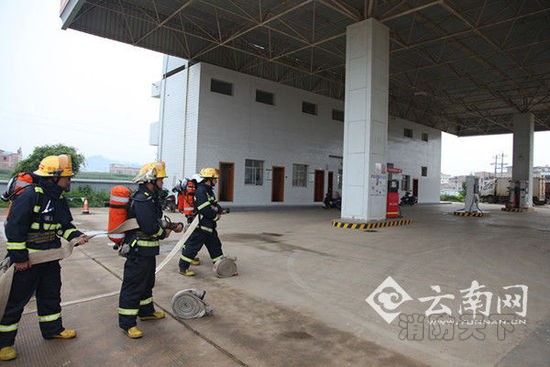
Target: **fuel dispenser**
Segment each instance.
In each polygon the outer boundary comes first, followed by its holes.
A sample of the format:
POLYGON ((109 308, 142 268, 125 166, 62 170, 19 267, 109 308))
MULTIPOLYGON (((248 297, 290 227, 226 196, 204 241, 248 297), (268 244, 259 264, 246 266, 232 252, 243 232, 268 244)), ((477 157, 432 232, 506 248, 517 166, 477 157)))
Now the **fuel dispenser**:
POLYGON ((480 190, 479 185, 479 177, 473 176, 466 176, 466 193, 464 201, 465 205, 463 211, 467 213, 482 213, 482 212, 478 205, 479 201, 479 194, 480 190))
POLYGON ((399 205, 399 178, 402 172, 402 169, 396 168, 388 168, 387 170, 389 174, 388 180, 387 199, 387 207, 386 218, 400 218, 399 205))

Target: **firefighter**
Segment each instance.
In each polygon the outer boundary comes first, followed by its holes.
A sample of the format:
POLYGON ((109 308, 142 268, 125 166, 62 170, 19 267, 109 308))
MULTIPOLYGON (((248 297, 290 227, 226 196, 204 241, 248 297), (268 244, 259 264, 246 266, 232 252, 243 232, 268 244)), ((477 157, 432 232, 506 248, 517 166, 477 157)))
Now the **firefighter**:
POLYGON ((47 339, 72 339, 77 335, 76 330, 65 329, 62 324, 60 301, 61 277, 59 260, 32 265, 29 259, 28 253, 62 247, 59 236, 69 241, 76 239, 75 245, 82 245, 88 241, 88 237, 76 229, 72 223, 73 219, 63 192, 68 192, 73 174, 71 156, 65 155, 44 157, 35 173, 39 178, 37 184, 28 186, 12 203, 5 225, 5 232, 7 240, 7 256, 14 265, 15 269, 12 285, 4 316, 0 321, 0 360, 13 360, 18 355, 13 347, 23 309, 33 294, 35 294, 39 324, 42 336, 47 339))
POLYGON ((184 213, 184 195, 185 189, 187 185, 187 180, 185 177, 184 179, 179 181, 179 185, 178 183, 171 191, 177 194, 177 208, 178 212, 183 213, 184 213))
POLYGON ((199 225, 184 244, 179 262, 179 273, 186 276, 194 276, 195 272, 189 269, 190 265, 194 264, 199 261, 196 255, 205 243, 213 264, 223 257, 222 246, 216 230, 216 223, 219 219, 221 214, 225 214, 227 212, 218 204, 213 191, 219 177, 219 173, 217 169, 211 168, 204 168, 199 172, 200 179, 195 193, 194 208, 196 215, 199 215, 199 225))
POLYGON ((166 176, 165 166, 164 162, 152 162, 144 165, 134 179, 134 183, 140 183, 137 192, 132 195, 131 203, 128 213, 128 218, 136 218, 140 229, 127 232, 124 241, 130 248, 124 267, 124 272, 119 301, 119 325, 126 333, 128 337, 135 339, 143 336, 142 331, 137 328, 136 318, 143 320, 157 320, 165 318, 165 313, 154 309, 152 290, 155 282, 156 257, 159 253, 159 240, 168 237, 172 230, 180 233, 183 229, 183 224, 179 223, 172 228, 164 228, 162 221, 162 210, 158 195, 163 186, 163 181, 166 176))

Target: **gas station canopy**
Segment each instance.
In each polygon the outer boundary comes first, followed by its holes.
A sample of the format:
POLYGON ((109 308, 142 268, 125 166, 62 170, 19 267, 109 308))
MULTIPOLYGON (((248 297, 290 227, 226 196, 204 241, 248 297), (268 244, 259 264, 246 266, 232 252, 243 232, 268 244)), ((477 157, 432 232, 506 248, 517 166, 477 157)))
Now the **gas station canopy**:
POLYGON ((390 114, 460 136, 512 133, 511 115, 529 111, 535 116, 535 131, 550 130, 550 1, 544 0, 240 0, 61 0, 62 26, 186 59, 193 63, 202 61, 334 98, 344 99, 346 40, 346 26, 374 17, 390 29, 390 114))

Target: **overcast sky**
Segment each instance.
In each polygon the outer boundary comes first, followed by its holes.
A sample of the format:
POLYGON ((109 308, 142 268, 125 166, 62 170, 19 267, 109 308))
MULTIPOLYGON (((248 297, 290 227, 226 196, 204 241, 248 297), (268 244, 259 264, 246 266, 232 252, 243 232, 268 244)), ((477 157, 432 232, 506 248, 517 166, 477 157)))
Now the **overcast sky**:
MULTIPOLYGON (((30 154, 35 146, 61 143, 74 146, 86 156, 101 155, 115 161, 142 163, 155 159, 156 148, 149 145, 149 124, 159 119, 159 100, 151 97, 151 83, 160 80, 162 64, 162 54, 71 30, 62 31, 59 15, 59 0, 0 0, 0 73, 2 84, 0 88, 0 150, 15 151, 21 147, 25 156, 30 154)), ((512 134, 498 136, 461 138, 443 133, 442 148, 442 172, 453 175, 466 174, 477 171, 494 171, 494 155, 505 153, 504 163, 512 164, 512 134)), ((550 165, 550 132, 535 133, 534 165, 550 165)))
POLYGON ((31 153, 35 146, 60 143, 75 147, 86 156, 100 155, 116 160, 142 163, 155 159, 156 149, 148 144, 150 123, 159 120, 159 99, 151 98, 151 83, 160 80, 162 64, 162 54, 71 30, 61 31, 58 0, 0 0, 0 72, 2 84, 0 88, 0 120, 2 128, 0 136, 0 150, 15 151, 21 146, 25 156, 31 153))

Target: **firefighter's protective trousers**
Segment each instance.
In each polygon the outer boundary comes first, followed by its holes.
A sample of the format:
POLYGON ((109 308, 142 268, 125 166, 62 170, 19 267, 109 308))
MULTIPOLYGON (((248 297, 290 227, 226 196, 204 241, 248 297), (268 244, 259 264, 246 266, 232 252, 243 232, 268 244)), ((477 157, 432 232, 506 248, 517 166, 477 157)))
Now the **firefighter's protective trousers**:
POLYGON ((161 227, 159 220, 162 216, 162 210, 159 203, 157 193, 148 190, 142 183, 137 192, 132 196, 131 205, 129 209, 129 218, 136 218, 140 230, 128 231, 124 241, 131 245, 131 249, 124 266, 124 274, 119 299, 119 325, 122 329, 127 330, 137 325, 137 317, 149 316, 154 313, 153 294, 153 289, 155 282, 155 274, 156 260, 155 256, 159 254, 159 239, 165 238, 166 230, 161 227))
POLYGON ((180 270, 184 271, 189 268, 191 262, 195 257, 201 248, 203 244, 205 245, 213 262, 215 262, 223 256, 222 248, 222 244, 218 236, 216 229, 212 229, 212 232, 207 231, 198 227, 191 235, 184 245, 182 250, 182 254, 179 261, 180 270))
MULTIPOLYGON (((63 190, 55 183, 42 178, 37 186, 28 186, 12 203, 5 225, 7 253, 12 263, 21 263, 27 261, 29 252, 35 252, 61 247, 60 236, 69 241, 83 234, 72 225, 72 217, 66 201, 63 197, 63 190)), ((0 347, 10 346, 14 344, 19 322, 24 308, 35 292, 40 327, 42 334, 45 338, 51 337, 63 331, 60 301, 61 278, 59 260, 33 265, 25 271, 15 271, 11 289, 4 316, 0 321, 0 347)))
POLYGON ((136 316, 148 316, 154 313, 153 295, 152 290, 155 283, 155 276, 156 258, 153 256, 143 256, 135 255, 131 253, 128 257, 125 264, 124 269, 123 281, 120 294, 119 305, 119 325, 122 329, 127 330, 136 325, 136 316))
POLYGON ((39 323, 41 332, 43 337, 47 338, 57 334, 63 331, 61 313, 60 298, 61 281, 59 260, 35 265, 24 271, 15 271, 12 286, 5 313, 0 323, 0 348, 14 344, 20 319, 25 306, 36 291, 36 297, 39 323))
POLYGON ((223 210, 216 200, 212 187, 204 183, 198 185, 195 194, 194 207, 194 211, 199 217, 199 225, 184 244, 179 262, 180 271, 184 271, 189 268, 191 262, 195 257, 204 243, 207 248, 213 263, 223 256, 222 245, 216 230, 217 222, 223 210))

